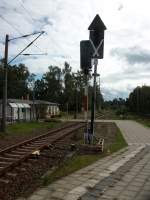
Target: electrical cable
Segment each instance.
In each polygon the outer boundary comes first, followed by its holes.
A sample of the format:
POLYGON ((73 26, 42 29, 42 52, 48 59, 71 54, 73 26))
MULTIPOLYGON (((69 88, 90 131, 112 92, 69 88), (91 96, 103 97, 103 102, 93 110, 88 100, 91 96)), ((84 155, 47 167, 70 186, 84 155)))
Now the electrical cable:
POLYGON ((13 28, 15 31, 21 35, 23 34, 19 31, 20 30, 15 27, 7 20, 1 15, 0 14, 0 18, 13 28))
MULTIPOLYGON (((19 29, 14 26, 7 20, 1 15, 0 14, 0 18, 13 28, 15 31, 21 35, 23 35, 23 33, 21 33, 19 29)), ((43 52, 37 45, 33 44, 36 48, 38 48, 43 54, 43 52)), ((26 38, 26 41, 31 42, 30 40, 26 38)))
POLYGON ((37 22, 36 21, 31 15, 30 13, 25 7, 22 2, 23 1, 18 0, 18 1, 20 5, 24 10, 28 16, 29 16, 33 23, 37 22))
MULTIPOLYGON (((20 5, 24 10, 28 16, 29 16, 33 23, 37 23, 38 21, 32 17, 31 13, 30 13, 26 7, 25 7, 23 2, 21 1, 23 0, 17 0, 20 5)), ((40 28, 39 27, 40 32, 46 24, 42 24, 40 28)))
POLYGON ((20 55, 23 53, 21 52, 23 52, 33 44, 44 32, 42 32, 32 41, 23 49, 21 49, 23 50, 19 53, 12 59, 8 62, 8 65, 13 61, 20 55))
MULTIPOLYGON (((17 0, 20 5, 24 10, 26 13, 31 19, 33 23, 36 23, 38 21, 34 19, 26 7, 25 7, 23 2, 21 1, 23 0, 17 0)), ((43 23, 39 29, 40 30, 42 30, 44 26, 48 24, 49 23, 45 23, 44 25, 43 23)), ((48 44, 45 49, 47 55, 48 55, 47 51, 48 47, 49 44, 48 44)), ((49 40, 50 40, 50 39, 49 38, 49 40)))
MULTIPOLYGON (((35 23, 37 22, 37 20, 33 18, 31 14, 26 7, 25 7, 23 2, 21 1, 23 0, 17 0, 21 7, 21 8, 25 9, 24 10, 31 20, 29 22, 26 17, 26 19, 30 24, 32 20, 33 23, 35 23)), ((40 28, 39 27, 40 32, 46 24, 42 24, 40 28)), ((45 51, 41 50, 41 48, 40 48, 34 44, 34 46, 36 46, 42 53, 45 51)), ((48 45, 47 45, 45 49, 46 54, 48 55, 47 51, 48 45)), ((6 2, 3 0, 4 4, 6 2)), ((10 26, 10 23, 9 24, 10 26)), ((20 31, 19 32, 20 34, 20 31)))

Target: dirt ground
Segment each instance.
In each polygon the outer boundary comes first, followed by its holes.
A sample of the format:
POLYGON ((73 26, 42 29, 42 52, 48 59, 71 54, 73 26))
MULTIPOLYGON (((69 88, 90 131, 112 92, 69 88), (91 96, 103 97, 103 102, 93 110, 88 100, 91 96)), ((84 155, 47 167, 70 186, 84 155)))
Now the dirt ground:
POLYGON ((102 122, 100 123, 95 123, 95 134, 96 138, 103 138, 105 142, 105 146, 107 146, 115 142, 116 138, 116 135, 118 131, 118 128, 115 123, 109 122, 102 122))
MULTIPOLYGON (((94 143, 101 138, 104 139, 105 144, 105 148, 106 147, 114 143, 115 143, 116 139, 116 135, 118 131, 118 128, 115 123, 109 122, 101 122, 99 123, 95 123, 94 128, 94 135, 96 139, 96 141, 94 143)), ((79 144, 79 140, 82 145, 84 142, 83 137, 84 139, 84 135, 83 130, 80 130, 76 135, 75 133, 73 140, 74 138, 75 143, 79 144)))

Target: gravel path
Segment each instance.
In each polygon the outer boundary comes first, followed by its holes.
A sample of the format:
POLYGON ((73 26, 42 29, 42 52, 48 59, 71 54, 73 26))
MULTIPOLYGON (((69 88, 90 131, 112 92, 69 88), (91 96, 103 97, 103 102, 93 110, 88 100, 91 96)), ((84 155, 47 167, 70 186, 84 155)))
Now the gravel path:
MULTIPOLYGON (((150 198, 150 137, 150 129, 147 128, 133 121, 121 120, 113 120, 121 130, 129 146, 110 156, 104 158, 87 167, 80 170, 72 174, 57 181, 50 185, 45 188, 35 191, 27 200, 79 200, 129 200, 133 199, 140 200, 149 200, 150 198)), ((23 200, 21 198, 17 200, 23 200)))

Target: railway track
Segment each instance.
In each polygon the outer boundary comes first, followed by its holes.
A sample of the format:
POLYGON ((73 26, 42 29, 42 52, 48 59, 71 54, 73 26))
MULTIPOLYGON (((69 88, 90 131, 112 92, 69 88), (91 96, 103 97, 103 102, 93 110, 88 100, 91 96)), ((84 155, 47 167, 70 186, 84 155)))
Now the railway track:
POLYGON ((103 119, 104 115, 105 114, 99 113, 98 112, 95 116, 95 119, 103 119))
POLYGON ((34 137, 33 139, 27 140, 18 144, 11 146, 10 147, 0 151, 0 180, 1 184, 2 182, 6 183, 7 182, 4 178, 3 180, 3 176, 7 175, 7 177, 12 176, 11 171, 27 161, 31 159, 31 157, 35 154, 37 155, 46 149, 50 149, 54 145, 60 141, 62 140, 73 132, 83 127, 85 125, 82 123, 74 123, 67 126, 50 131, 47 133, 43 135, 37 136, 39 137, 34 137))

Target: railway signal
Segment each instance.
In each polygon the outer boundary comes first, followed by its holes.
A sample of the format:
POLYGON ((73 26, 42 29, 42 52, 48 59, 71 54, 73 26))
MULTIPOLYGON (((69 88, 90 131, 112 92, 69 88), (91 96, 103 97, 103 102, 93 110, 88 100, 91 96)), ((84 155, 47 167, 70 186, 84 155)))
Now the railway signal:
POLYGON ((91 62, 91 58, 93 53, 93 48, 92 50, 91 42, 88 40, 84 40, 80 42, 80 64, 81 68, 85 75, 88 75, 90 70, 91 70, 92 66, 91 62))
POLYGON ((90 25, 88 29, 90 32, 90 37, 89 35, 90 42, 92 46, 93 50, 93 53, 92 58, 102 59, 103 57, 104 41, 104 32, 106 29, 106 27, 103 22, 99 16, 100 15, 96 15, 94 19, 90 25))
MULTIPOLYGON (((87 139, 90 144, 93 138, 94 130, 93 132, 94 122, 95 109, 96 89, 96 83, 97 71, 98 59, 103 59, 104 43, 104 31, 106 30, 106 26, 105 25, 99 16, 100 15, 96 15, 92 22, 88 28, 89 32, 90 30, 89 40, 84 40, 80 42, 80 66, 85 76, 86 81, 85 92, 85 96, 87 97, 88 95, 88 87, 87 82, 88 84, 87 77, 88 75, 90 70, 92 69, 92 65, 91 63, 92 59, 94 59, 94 63, 93 61, 94 67, 94 72, 93 77, 94 75, 93 84, 92 102, 91 107, 91 121, 90 130, 89 132, 88 123, 88 114, 84 115, 86 116, 85 119, 87 123, 86 127, 85 136, 86 134, 85 142, 87 139)), ((88 97, 86 101, 85 104, 88 104, 88 97)), ((85 110, 85 114, 87 111, 88 110, 85 110)))
POLYGON ((106 29, 106 27, 103 22, 99 16, 100 15, 96 15, 94 19, 90 25, 88 29, 90 32, 90 36, 89 36, 91 44, 93 48, 93 53, 92 58, 94 58, 94 72, 93 77, 94 75, 93 84, 92 100, 91 109, 91 120, 90 133, 90 137, 88 137, 93 139, 94 131, 94 125, 95 109, 96 91, 96 78, 98 74, 97 73, 98 59, 102 59, 103 58, 104 42, 104 32, 106 29))
POLYGON ((91 44, 89 40, 84 40, 80 42, 80 66, 85 76, 85 80, 84 95, 83 101, 84 109, 84 116, 86 124, 84 136, 85 140, 85 144, 86 143, 88 136, 88 128, 89 130, 88 123, 88 76, 90 69, 91 71, 92 66, 91 61, 91 57, 93 52, 91 44))

